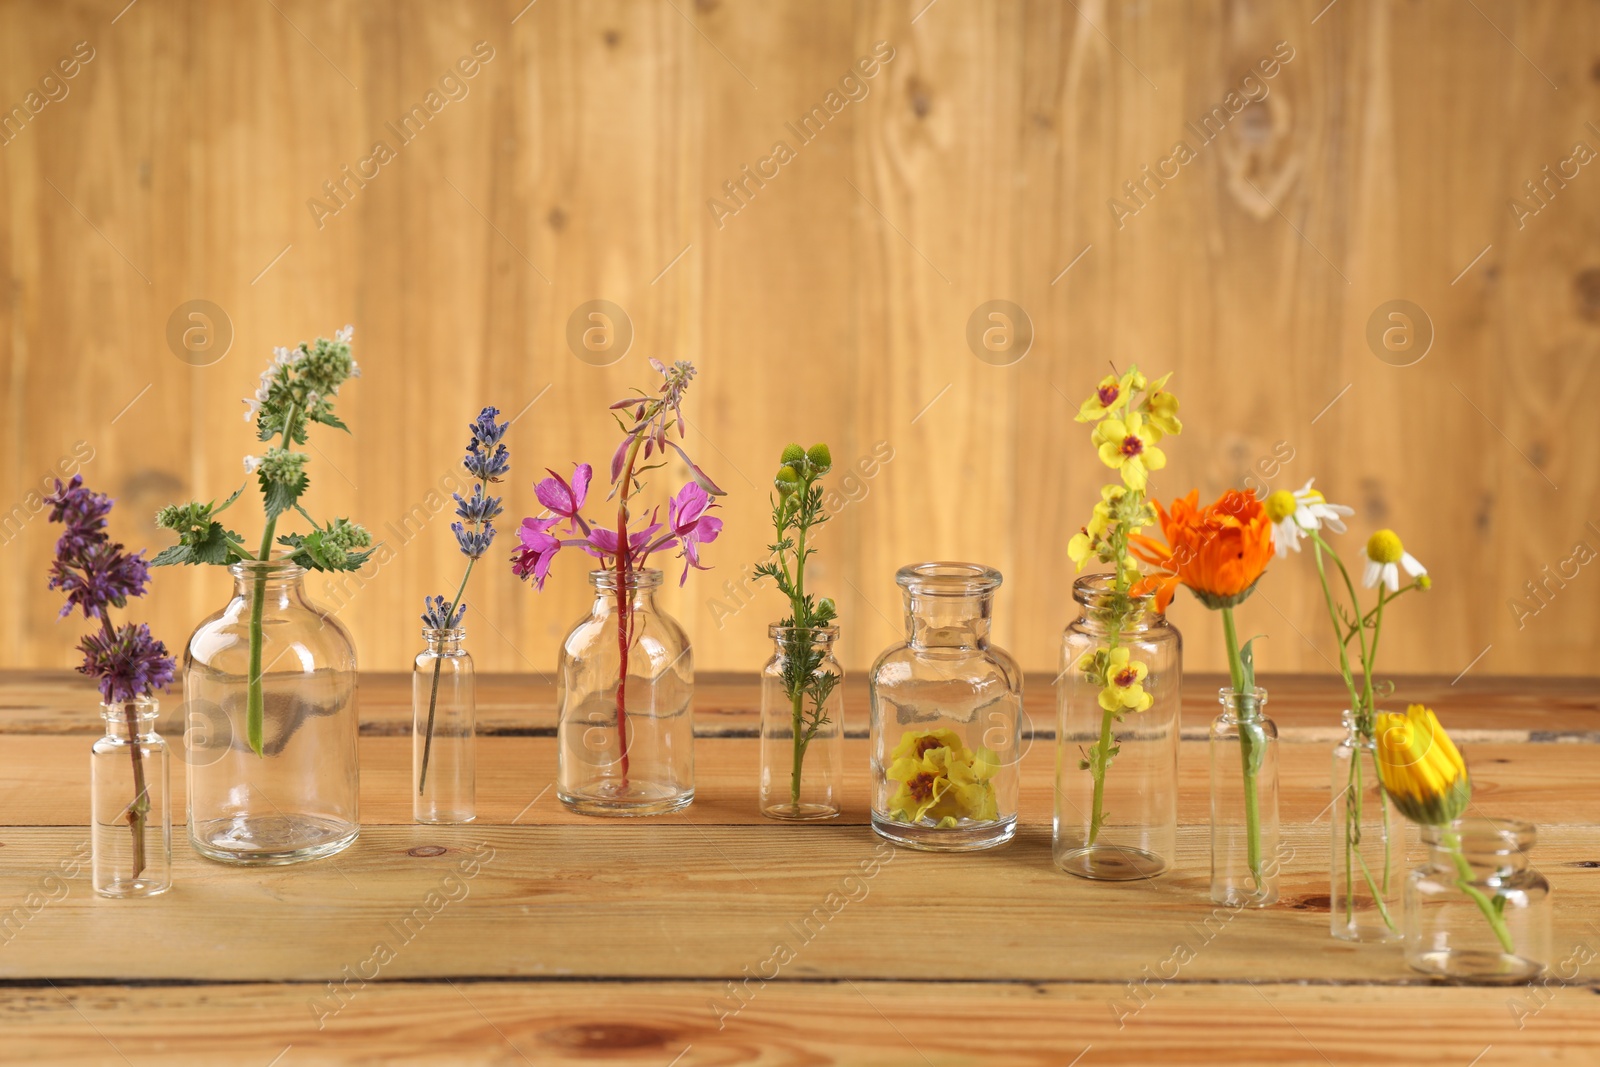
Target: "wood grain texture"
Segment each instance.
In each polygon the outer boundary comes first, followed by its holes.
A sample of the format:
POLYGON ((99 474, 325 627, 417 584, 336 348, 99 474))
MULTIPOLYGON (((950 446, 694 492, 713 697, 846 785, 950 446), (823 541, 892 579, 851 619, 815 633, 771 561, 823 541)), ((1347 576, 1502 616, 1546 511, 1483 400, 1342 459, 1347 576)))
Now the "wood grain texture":
MULTIPOLYGON (((845 499, 813 574, 843 609, 842 661, 858 675, 901 630, 894 568, 924 558, 977 558, 1005 571, 994 636, 1032 670, 1054 670, 1072 572, 1062 550, 1105 478, 1071 412, 1109 361, 1175 371, 1188 425, 1154 491, 1316 484, 1359 510, 1346 555, 1376 526, 1395 527, 1436 578, 1435 592, 1392 613, 1383 660, 1406 672, 1585 673, 1600 624, 1596 579, 1574 550, 1600 551, 1600 428, 1589 418, 1600 345, 1599 183, 1589 170, 1527 193, 1582 142, 1600 149, 1592 3, 1338 3, 1310 0, 1206 0, 1197 4, 651 1, 209 4, 196 0, 20 0, 0 6, 0 107, 16 105, 82 40, 95 56, 0 149, 0 666, 65 667, 77 636, 42 587, 52 537, 35 495, 51 472, 75 469, 122 501, 113 527, 131 544, 163 544, 149 517, 165 502, 230 493, 255 442, 238 415, 270 348, 354 323, 364 375, 340 401, 354 434, 317 437, 310 509, 364 520, 393 552, 355 577, 313 579, 310 592, 351 626, 367 667, 402 670, 417 649, 418 603, 460 575, 444 505, 468 418, 486 401, 516 415, 507 519, 534 512, 533 474, 610 454, 605 402, 647 375, 646 356, 696 359, 688 444, 730 491, 712 570, 662 598, 691 631, 702 670, 751 670, 763 660, 777 596, 748 580, 765 547, 768 468, 789 438, 831 442, 845 499), (371 180, 333 200, 326 192, 481 40, 494 55, 371 180), (1402 297, 1426 309, 1435 337, 1427 358, 1404 368, 1376 359, 1365 338, 1375 308, 1402 297), (635 339, 620 363, 593 367, 567 349, 568 316, 597 297, 626 308, 635 339), (1026 309, 1036 340, 1015 365, 981 363, 965 341, 973 309, 1000 298, 1026 309), (224 308, 234 336, 225 358, 203 367, 175 358, 166 336, 173 310, 198 298, 224 308), (895 54, 810 141, 788 131, 881 40, 895 54), (1294 54, 1212 142, 1189 130, 1284 41, 1294 54), (795 158, 735 201, 725 190, 783 140, 795 158), (1143 176, 1185 138, 1197 157, 1159 186, 1143 176)), ((582 575, 567 570, 537 597, 494 561, 469 589, 471 647, 485 671, 549 671, 559 639, 587 603, 582 575)), ((1309 559, 1284 560, 1241 614, 1266 671, 1329 670, 1334 652, 1309 559)), ((219 572, 163 572, 142 611, 174 646, 228 595, 219 572)), ((1174 611, 1192 666, 1222 666, 1217 621, 1185 598, 1174 611)))
MULTIPOLYGON (((1595 843, 1594 682, 1472 680, 1455 692, 1481 810, 1536 820, 1541 831, 1533 862, 1554 886, 1557 978, 1535 987, 1496 990, 1435 987, 1406 969, 1397 947, 1343 945, 1327 936, 1328 678, 1288 685, 1282 761, 1283 903, 1269 910, 1236 912, 1207 904, 1206 761, 1202 742, 1181 746, 1179 864, 1169 875, 1137 885, 1087 882, 1061 874, 1050 861, 1051 738, 1039 736, 1024 758, 1019 837, 987 854, 939 855, 892 849, 865 827, 865 741, 848 739, 845 815, 832 825, 786 826, 755 818, 756 740, 746 735, 755 687, 735 677, 709 682, 717 735, 697 739, 697 802, 683 813, 638 823, 567 815, 549 795, 554 740, 505 730, 479 739, 480 821, 463 827, 423 827, 408 822, 407 742, 388 727, 404 713, 402 679, 376 677, 365 685, 375 730, 362 738, 363 832, 339 857, 298 867, 242 871, 199 860, 177 834, 173 890, 149 901, 102 901, 87 886, 83 737, 72 709, 82 685, 59 674, 0 675, 0 1064, 98 1064, 666 1064, 1017 1065, 1188 1063, 1204 1064, 1469 1063, 1491 1046, 1495 1063, 1590 1063, 1600 1039, 1593 961, 1600 890, 1595 843), (1519 700, 1532 723, 1545 705, 1578 729, 1504 728, 1519 700)), ((509 676, 489 681, 490 705, 508 712, 534 683, 509 676)))

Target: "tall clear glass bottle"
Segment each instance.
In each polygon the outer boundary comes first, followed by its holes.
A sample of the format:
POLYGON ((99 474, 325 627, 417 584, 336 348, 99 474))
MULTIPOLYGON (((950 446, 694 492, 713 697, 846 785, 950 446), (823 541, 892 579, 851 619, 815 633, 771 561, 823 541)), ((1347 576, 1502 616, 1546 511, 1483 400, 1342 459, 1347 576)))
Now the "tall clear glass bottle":
POLYGON ((639 816, 668 813, 688 806, 694 799, 693 716, 693 659, 689 639, 680 625, 656 606, 655 594, 662 582, 661 570, 647 569, 618 575, 613 570, 594 570, 588 575, 596 595, 589 614, 576 625, 562 645, 558 666, 558 799, 580 815, 639 816))
POLYGON ((465 629, 423 629, 426 648, 415 657, 413 673, 413 817, 420 823, 466 823, 475 819, 475 676, 472 656, 462 647, 465 629))
POLYGON ((349 846, 359 833, 359 779, 356 651, 348 632, 331 612, 310 602, 304 588, 305 570, 285 560, 239 562, 228 568, 235 581, 235 593, 223 609, 201 623, 188 642, 184 660, 184 682, 190 728, 187 734, 188 834, 195 849, 208 858, 235 864, 264 865, 295 863, 335 854, 349 846), (259 754, 249 740, 248 695, 251 672, 251 618, 261 619, 262 744, 259 754))
POLYGON ((1016 829, 1021 741, 1023 673, 1010 655, 990 642, 994 594, 1003 580, 998 570, 972 563, 930 562, 901 568, 895 576, 905 599, 906 640, 880 654, 869 677, 873 829, 898 845, 933 851, 962 851, 987 848, 1009 841, 1016 829))
POLYGON ((1331 781, 1330 926, 1332 937, 1346 941, 1378 943, 1399 940, 1402 934, 1400 909, 1405 821, 1395 811, 1378 778, 1374 741, 1360 728, 1354 712, 1345 709, 1342 716, 1347 736, 1333 748, 1331 781))
POLYGON ((1549 882, 1529 864, 1528 854, 1537 840, 1533 825, 1515 820, 1464 818, 1445 826, 1421 826, 1422 841, 1428 852, 1425 863, 1407 876, 1405 895, 1405 953, 1408 964, 1424 974, 1458 981, 1487 984, 1523 984, 1541 975, 1551 959, 1551 899, 1549 882))
POLYGON ((835 626, 804 628, 773 625, 768 628, 776 649, 761 673, 760 811, 767 817, 787 821, 809 821, 837 817, 841 811, 840 791, 843 761, 843 671, 832 653, 839 630, 835 626))
POLYGON ((1179 633, 1154 607, 1153 596, 1116 591, 1108 573, 1079 577, 1072 590, 1082 614, 1065 629, 1057 693, 1058 725, 1053 854, 1056 864, 1067 873, 1098 880, 1130 880, 1155 876, 1169 869, 1176 858, 1182 643, 1179 633), (1129 705, 1135 686, 1151 699, 1143 711, 1129 705))
POLYGON ((91 756, 92 876, 94 891, 108 897, 154 896, 171 887, 171 818, 167 745, 154 729, 159 707, 157 700, 147 698, 128 702, 101 704, 106 733, 94 743, 91 756))
POLYGON ((1214 903, 1236 907, 1264 907, 1277 901, 1279 894, 1278 728, 1264 713, 1268 693, 1259 687, 1243 694, 1226 687, 1218 692, 1223 710, 1211 725, 1209 742, 1211 815, 1211 898, 1214 903), (1249 832, 1253 821, 1256 833, 1249 832))

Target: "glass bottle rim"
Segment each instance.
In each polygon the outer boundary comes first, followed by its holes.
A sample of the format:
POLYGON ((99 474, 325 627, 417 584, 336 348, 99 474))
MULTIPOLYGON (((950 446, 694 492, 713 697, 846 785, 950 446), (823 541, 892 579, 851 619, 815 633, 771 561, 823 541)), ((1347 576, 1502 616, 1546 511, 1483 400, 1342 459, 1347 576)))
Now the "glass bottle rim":
MULTIPOLYGON (((1099 572, 1079 577, 1073 582, 1072 593, 1074 600, 1085 608, 1093 607, 1116 592, 1113 587, 1115 575, 1111 572, 1099 572)), ((1153 604, 1155 599, 1155 591, 1136 593, 1130 591, 1123 594, 1143 609, 1153 604)))
POLYGON ((770 639, 782 641, 790 634, 803 630, 810 632, 812 644, 826 647, 832 644, 837 638, 839 634, 839 627, 835 625, 804 627, 787 626, 776 624, 770 624, 768 630, 770 639))
POLYGON ((901 567, 896 573, 895 582, 902 588, 920 597, 969 597, 991 593, 1002 585, 1003 576, 998 570, 983 564, 955 561, 930 561, 901 567))
POLYGON ((136 720, 140 722, 153 721, 159 714, 159 699, 148 695, 131 700, 114 702, 101 701, 101 717, 109 721, 126 722, 126 709, 131 706, 135 709, 136 720))
POLYGON ((1268 702, 1269 696, 1268 691, 1261 687, 1257 686, 1243 692, 1236 692, 1230 685, 1221 687, 1218 691, 1219 702, 1226 707, 1231 707, 1236 701, 1245 699, 1252 700, 1258 705, 1264 705, 1268 702))
POLYGON ((1537 830, 1534 824, 1520 819, 1478 816, 1461 817, 1446 826, 1424 825, 1419 827, 1422 842, 1431 849, 1443 847, 1443 834, 1447 829, 1459 835, 1462 851, 1468 854, 1491 855, 1508 855, 1525 852, 1533 847, 1537 839, 1537 830))
POLYGON ((424 640, 430 642, 458 642, 464 640, 466 633, 465 627, 457 627, 449 628, 437 628, 423 627, 422 632, 424 640))
POLYGON ((228 571, 234 578, 244 580, 291 580, 303 577, 307 573, 306 569, 288 559, 275 558, 267 560, 242 560, 229 565, 228 571))
MULTIPOLYGON (((634 591, 651 590, 659 587, 663 581, 663 571, 658 568, 629 569, 624 574, 624 589, 634 591)), ((617 587, 617 572, 612 569, 592 569, 588 574, 590 584, 597 590, 606 591, 615 591, 617 587)))

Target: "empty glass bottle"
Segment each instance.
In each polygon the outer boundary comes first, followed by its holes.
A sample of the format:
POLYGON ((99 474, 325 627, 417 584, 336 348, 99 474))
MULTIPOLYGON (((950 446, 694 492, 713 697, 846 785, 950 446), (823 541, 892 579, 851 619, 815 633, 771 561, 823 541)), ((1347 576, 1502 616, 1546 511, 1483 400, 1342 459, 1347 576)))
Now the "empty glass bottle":
POLYGON ((568 808, 581 814, 609 816, 658 815, 687 807, 694 799, 693 719, 693 659, 689 639, 677 622, 656 607, 655 593, 663 581, 660 569, 625 572, 620 583, 614 570, 593 570, 588 576, 596 594, 589 614, 575 626, 562 645, 558 666, 558 757, 557 796, 568 808))
POLYGON ((1211 898, 1214 903, 1238 907, 1264 907, 1278 900, 1279 877, 1278 734, 1276 725, 1263 712, 1268 693, 1259 687, 1243 694, 1226 687, 1218 692, 1223 711, 1214 721, 1210 729, 1211 861, 1211 898))
POLYGON ((1021 740, 1023 673, 1009 654, 989 642, 994 594, 1003 580, 998 570, 972 563, 933 562, 904 567, 895 575, 905 599, 907 639, 884 652, 873 666, 869 682, 871 713, 872 824, 875 832, 897 844, 925 850, 958 851, 987 848, 1007 842, 1015 832, 1021 740))
POLYGON ((108 897, 153 896, 171 887, 171 821, 167 746, 154 727, 159 708, 157 700, 147 698, 135 701, 101 704, 106 733, 93 746, 91 760, 92 862, 94 891, 108 897))
POLYGON ((413 675, 413 819, 423 823, 466 823, 475 819, 475 680, 473 659, 462 646, 466 630, 456 629, 423 629, 426 648, 415 657, 413 675))
POLYGON ((843 671, 831 651, 839 633, 835 626, 805 628, 771 625, 768 630, 776 649, 761 674, 760 811, 771 818, 795 822, 834 818, 841 812, 840 792, 843 757, 843 671))
POLYGON ((1405 893, 1405 953, 1408 964, 1422 973, 1459 981, 1489 984, 1521 984, 1538 977, 1550 961, 1552 908, 1549 882, 1529 864, 1528 855, 1537 838, 1532 824, 1506 819, 1464 818, 1445 826, 1421 826, 1422 841, 1428 852, 1426 861, 1408 876, 1405 893))

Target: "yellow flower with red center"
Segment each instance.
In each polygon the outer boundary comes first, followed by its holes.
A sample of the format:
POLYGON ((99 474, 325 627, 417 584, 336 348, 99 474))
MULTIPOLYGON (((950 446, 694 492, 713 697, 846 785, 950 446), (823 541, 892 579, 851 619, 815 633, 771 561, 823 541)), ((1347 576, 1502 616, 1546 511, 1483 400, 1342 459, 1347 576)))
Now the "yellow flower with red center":
POLYGON ((1131 412, 1120 418, 1108 418, 1097 426, 1092 439, 1100 458, 1105 465, 1119 472, 1128 488, 1142 493, 1147 484, 1149 471, 1161 469, 1166 465, 1166 457, 1156 443, 1161 432, 1151 427, 1140 413, 1131 412))
POLYGON ((992 779, 1000 767, 994 753, 983 746, 970 751, 955 731, 944 729, 924 731, 906 730, 893 752, 886 778, 901 783, 887 804, 892 818, 905 823, 931 822, 943 828, 955 827, 963 820, 988 821, 999 817, 992 779))

